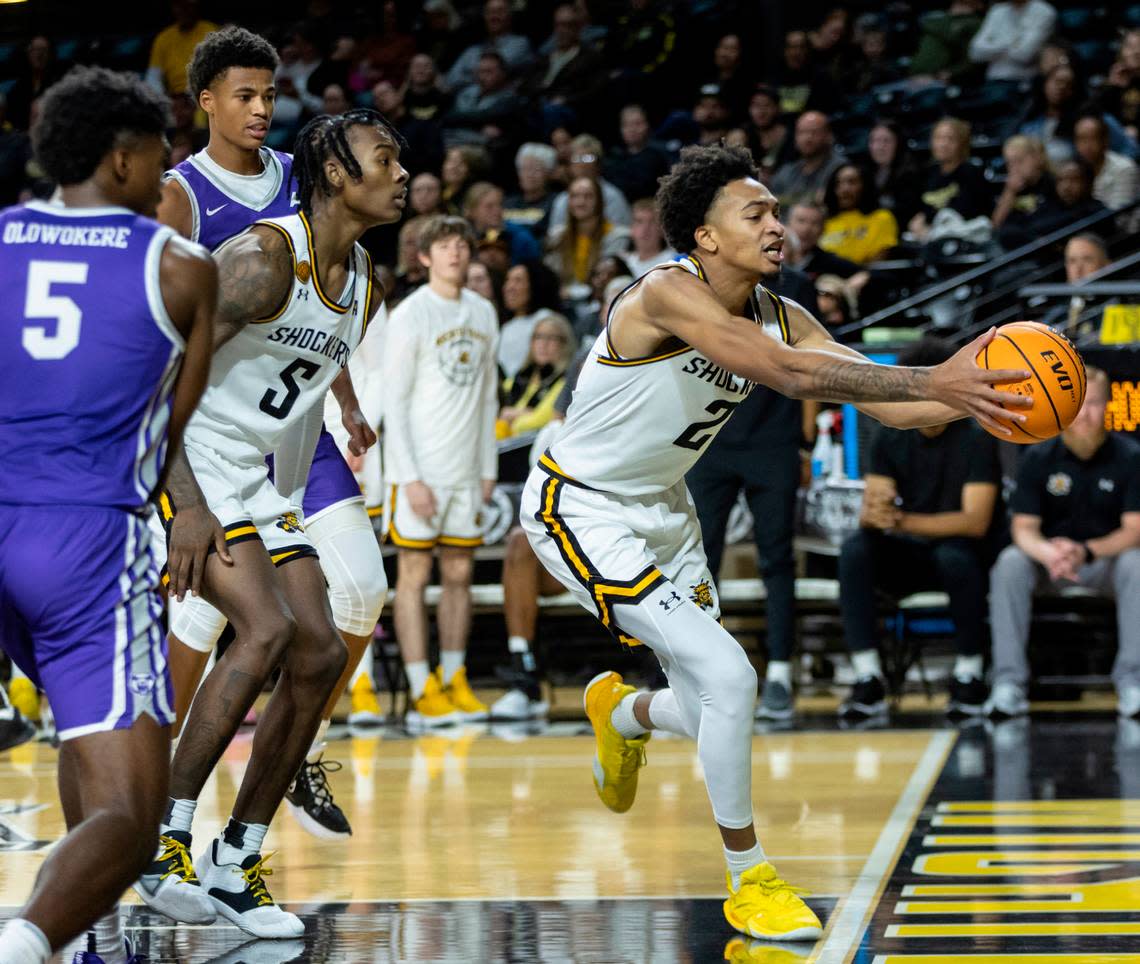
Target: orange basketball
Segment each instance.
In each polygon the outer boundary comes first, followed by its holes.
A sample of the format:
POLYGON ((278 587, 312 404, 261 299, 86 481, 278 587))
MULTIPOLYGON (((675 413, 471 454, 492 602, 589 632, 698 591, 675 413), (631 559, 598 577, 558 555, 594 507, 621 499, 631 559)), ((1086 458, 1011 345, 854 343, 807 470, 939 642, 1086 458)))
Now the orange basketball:
POLYGON ((1086 376, 1084 363, 1073 344, 1064 336, 1037 322, 1021 321, 1000 326, 994 339, 977 358, 979 366, 988 369, 1029 369, 1033 375, 1023 382, 994 385, 998 390, 1033 397, 1033 407, 1022 412, 1028 417, 1025 423, 1008 422, 1013 435, 996 437, 1022 444, 1031 444, 1057 436, 1073 421, 1085 399, 1086 376))

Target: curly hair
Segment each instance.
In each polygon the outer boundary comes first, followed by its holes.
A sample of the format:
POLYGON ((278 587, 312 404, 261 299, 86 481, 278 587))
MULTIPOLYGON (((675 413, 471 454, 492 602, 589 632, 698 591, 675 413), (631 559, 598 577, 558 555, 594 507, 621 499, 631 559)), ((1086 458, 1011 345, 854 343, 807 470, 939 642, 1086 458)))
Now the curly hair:
POLYGON ((195 48, 187 67, 188 91, 196 103, 199 94, 220 78, 229 68, 243 68, 262 69, 275 72, 279 64, 279 58, 274 48, 266 39, 243 28, 231 25, 207 35, 195 48))
POLYGON ((759 178, 759 172, 748 149, 715 145, 705 146, 695 145, 682 149, 679 160, 660 181, 656 198, 662 227, 669 244, 679 253, 690 253, 696 245, 694 232, 707 221, 707 214, 722 189, 730 182, 745 178, 759 178))
POLYGON ((171 123, 169 101, 134 74, 116 72, 100 67, 75 67, 44 94, 40 118, 33 133, 33 144, 37 159, 47 174, 60 185, 76 184, 89 179, 121 135, 162 135, 171 123))
POLYGON ((310 121, 299 132, 294 146, 293 177, 297 180, 299 205, 307 214, 311 214, 314 191, 328 197, 334 193, 324 168, 325 160, 331 155, 342 165, 350 178, 358 181, 362 176, 362 170, 347 140, 347 131, 354 126, 373 126, 385 134, 401 150, 407 147, 404 138, 379 112, 366 108, 357 108, 335 116, 321 114, 310 121))

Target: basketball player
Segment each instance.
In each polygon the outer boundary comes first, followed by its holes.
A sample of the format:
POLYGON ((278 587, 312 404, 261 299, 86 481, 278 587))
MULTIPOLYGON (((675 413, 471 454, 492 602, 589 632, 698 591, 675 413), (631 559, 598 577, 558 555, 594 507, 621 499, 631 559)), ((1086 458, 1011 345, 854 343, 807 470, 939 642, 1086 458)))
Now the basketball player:
POLYGON ((76 68, 46 93, 35 137, 36 157, 60 189, 58 203, 32 202, 0 213, 0 282, 6 295, 0 314, 0 634, 5 651, 49 698, 59 730, 59 796, 69 832, 44 861, 27 903, 0 933, 0 963, 42 964, 68 941, 95 924, 93 959, 116 964, 135 959, 125 945, 118 913, 118 898, 153 856, 167 788, 171 691, 161 629, 156 570, 142 513, 207 381, 217 283, 216 270, 206 251, 154 222, 166 152, 167 101, 136 77, 99 68, 76 68))
POLYGON ((497 320, 493 304, 464 286, 476 239, 468 222, 460 217, 432 216, 419 233, 419 260, 428 271, 428 281, 397 305, 387 331, 383 362, 384 460, 391 487, 385 506, 385 536, 398 547, 398 566, 394 618, 412 701, 406 722, 416 728, 487 719, 487 707, 475 696, 466 679, 465 656, 471 613, 470 589, 475 547, 481 544, 481 511, 491 496, 498 473, 494 422, 498 413, 497 320), (437 614, 440 648, 438 673, 431 673, 427 661, 428 625, 424 596, 437 546, 442 588, 437 614))
POLYGON ((397 220, 405 203, 407 172, 399 165, 399 137, 375 111, 356 110, 337 117, 319 116, 300 132, 294 158, 301 212, 259 222, 218 248, 219 288, 215 357, 209 385, 186 433, 185 456, 174 463, 162 505, 169 532, 169 589, 174 597, 201 593, 235 628, 235 640, 203 682, 193 702, 173 761, 170 800, 161 831, 166 849, 137 885, 147 904, 178 920, 202 923, 217 913, 256 937, 294 937, 304 933, 301 920, 277 907, 265 886, 261 845, 269 824, 314 739, 324 707, 346 665, 346 648, 336 633, 323 574, 304 527, 301 503, 327 391, 360 341, 383 296, 367 252, 356 243, 367 228, 397 220), (228 825, 190 868, 191 825, 198 794, 271 672, 280 665, 282 673, 256 729, 251 757, 228 825), (269 479, 264 457, 276 452, 276 485, 269 479))
MULTIPOLYGON (((292 156, 262 147, 272 121, 275 101, 274 72, 279 62, 275 50, 265 38, 231 25, 212 34, 197 45, 188 68, 188 83, 209 121, 210 139, 206 148, 168 172, 158 219, 212 250, 259 219, 294 214, 298 203, 292 182, 292 156)), ((306 531, 318 551, 337 628, 348 647, 349 657, 344 676, 330 696, 314 746, 287 794, 287 802, 303 827, 321 838, 349 836, 350 824, 333 799, 324 771, 334 765, 320 762, 323 737, 340 695, 370 642, 387 590, 381 554, 356 481, 332 437, 322 426, 305 492, 304 509, 306 531)), ((171 605, 170 657, 177 713, 176 737, 211 652, 225 626, 225 617, 202 599, 193 597, 171 605)), ((358 408, 350 379, 341 377, 332 386, 344 408, 350 447, 362 450, 376 440, 358 408)))
POLYGON ((715 586, 702 550, 699 526, 683 477, 740 401, 760 382, 793 397, 857 402, 871 416, 896 425, 926 424, 970 414, 991 425, 1002 410, 993 384, 1025 373, 980 370, 974 358, 993 335, 984 336, 935 369, 906 369, 877 365, 836 344, 805 310, 770 293, 760 282, 779 273, 784 235, 775 198, 760 182, 747 150, 715 146, 687 148, 660 188, 658 200, 668 241, 687 258, 652 269, 614 302, 593 354, 583 367, 562 433, 527 479, 520 519, 542 563, 624 643, 652 646, 671 685, 656 693, 638 693, 615 673, 603 673, 586 686, 585 705, 596 734, 595 785, 602 802, 617 813, 631 807, 651 730, 659 728, 696 739, 712 809, 724 843, 729 893, 723 909, 732 927, 762 939, 811 940, 822 933, 818 918, 768 862, 753 829, 751 790, 752 719, 758 680, 745 652, 721 626, 715 586))

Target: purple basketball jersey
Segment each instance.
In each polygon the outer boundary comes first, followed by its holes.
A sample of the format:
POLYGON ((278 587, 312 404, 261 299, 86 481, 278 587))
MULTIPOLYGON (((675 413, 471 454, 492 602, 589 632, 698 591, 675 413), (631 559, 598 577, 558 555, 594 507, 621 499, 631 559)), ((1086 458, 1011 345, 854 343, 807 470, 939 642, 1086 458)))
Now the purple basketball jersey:
POLYGON ((257 220, 286 216, 295 212, 298 207, 292 183, 292 155, 265 149, 281 163, 282 176, 277 192, 260 208, 249 207, 227 192, 216 176, 194 157, 188 158, 174 167, 167 177, 175 177, 188 192, 191 201, 194 227, 192 239, 213 250, 226 240, 244 230, 257 220))
POLYGON ((72 208, 37 202, 0 211, 0 394, 0 505, 81 505, 140 510, 155 487, 164 460, 170 395, 184 342, 167 315, 159 286, 159 265, 163 248, 173 231, 123 208, 72 208))

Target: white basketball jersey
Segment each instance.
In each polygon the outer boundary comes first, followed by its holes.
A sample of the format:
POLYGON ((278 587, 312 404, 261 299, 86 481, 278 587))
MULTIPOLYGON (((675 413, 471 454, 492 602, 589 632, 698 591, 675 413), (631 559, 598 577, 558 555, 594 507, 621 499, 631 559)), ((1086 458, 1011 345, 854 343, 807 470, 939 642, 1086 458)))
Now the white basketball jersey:
MULTIPOLYGON (((600 334, 580 374, 562 431, 541 461, 547 469, 589 487, 624 496, 641 496, 663 492, 681 481, 741 401, 753 390, 754 383, 726 370, 683 343, 648 358, 623 359, 615 352, 607 330, 600 334)), ((787 342, 787 316, 782 300, 758 284, 750 300, 749 312, 770 336, 787 342)), ((650 270, 686 269, 704 280, 703 269, 695 258, 685 257, 650 270)), ((610 309, 610 321, 620 307, 621 295, 610 309)))
POLYGON ((283 437, 314 407, 321 405, 326 392, 362 339, 368 322, 372 296, 372 267, 370 257, 358 243, 353 250, 353 267, 343 291, 335 294, 321 290, 310 225, 304 213, 257 222, 280 232, 287 240, 293 255, 293 285, 288 299, 275 315, 246 325, 214 354, 208 385, 186 431, 187 438, 237 457, 255 458, 252 448, 261 458, 274 452, 283 437))

